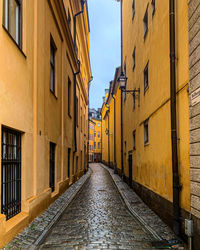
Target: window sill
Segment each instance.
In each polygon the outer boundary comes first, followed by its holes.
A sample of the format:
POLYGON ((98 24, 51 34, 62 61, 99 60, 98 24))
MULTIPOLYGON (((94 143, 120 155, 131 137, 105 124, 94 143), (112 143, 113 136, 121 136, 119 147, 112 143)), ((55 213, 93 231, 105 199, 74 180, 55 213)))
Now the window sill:
POLYGON ((21 47, 20 47, 11 35, 4 25, 2 23, 2 26, 4 30, 11 39, 15 45, 16 45, 19 51, 21 52, 25 59, 27 58, 21 47))
POLYGON ((58 99, 54 92, 50 89, 51 94, 55 97, 56 101, 58 99))

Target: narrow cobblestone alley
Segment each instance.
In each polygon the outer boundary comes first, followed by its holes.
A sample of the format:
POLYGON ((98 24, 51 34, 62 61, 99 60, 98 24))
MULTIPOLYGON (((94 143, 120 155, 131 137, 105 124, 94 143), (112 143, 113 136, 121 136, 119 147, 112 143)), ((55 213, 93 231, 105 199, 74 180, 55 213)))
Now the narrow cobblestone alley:
POLYGON ((98 164, 93 164, 91 167, 93 172, 91 177, 80 192, 69 206, 64 212, 62 216, 50 233, 43 244, 40 249, 56 248, 71 249, 151 249, 151 245, 152 235, 148 234, 129 212, 121 198, 108 172, 98 164))

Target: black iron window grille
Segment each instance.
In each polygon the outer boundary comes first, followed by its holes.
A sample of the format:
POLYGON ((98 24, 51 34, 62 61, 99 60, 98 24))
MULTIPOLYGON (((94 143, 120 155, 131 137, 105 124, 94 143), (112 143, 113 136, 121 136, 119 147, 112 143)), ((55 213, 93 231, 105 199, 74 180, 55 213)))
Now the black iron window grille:
POLYGON ((6 215, 7 220, 11 218, 21 212, 21 133, 17 132, 17 131, 2 127, 2 138, 1 161, 1 190, 2 188, 1 197, 1 213, 6 215))
POLYGON ((52 192, 55 190, 55 150, 56 144, 55 144, 51 142, 50 143, 50 166, 49 181, 49 187, 51 188, 52 192))

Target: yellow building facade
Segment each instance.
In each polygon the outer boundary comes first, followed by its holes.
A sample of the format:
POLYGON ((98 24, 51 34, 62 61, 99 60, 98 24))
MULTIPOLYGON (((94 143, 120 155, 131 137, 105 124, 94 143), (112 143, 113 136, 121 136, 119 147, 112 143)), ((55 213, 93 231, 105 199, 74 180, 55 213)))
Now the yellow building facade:
MULTIPOLYGON (((118 173, 123 176, 124 179, 157 214, 169 225, 173 228, 173 183, 171 121, 170 88, 170 37, 169 0, 158 1, 146 0, 142 1, 138 0, 123 1, 123 71, 127 77, 126 86, 126 91, 135 90, 135 93, 131 92, 124 92, 121 96, 121 91, 118 86, 113 93, 113 86, 117 86, 117 80, 115 75, 114 81, 110 83, 109 93, 102 106, 102 155, 103 162, 110 166, 118 169, 118 173), (114 100, 117 104, 117 110, 116 114, 118 117, 114 120, 114 100), (117 126, 116 138, 114 135, 115 126, 117 126), (116 161, 114 158, 115 153, 116 151, 116 161), (116 139, 116 147, 114 142, 116 139)), ((188 0, 175 1, 175 18, 176 70, 176 87, 177 137, 178 171, 180 184, 179 193, 180 216, 178 220, 182 228, 182 237, 184 234, 184 221, 180 218, 188 218, 190 211, 190 172, 189 149, 189 98, 188 93, 189 71, 188 32, 188 0)))
POLYGON ((106 92, 103 105, 101 110, 102 116, 102 161, 107 165, 115 169, 118 174, 121 175, 121 92, 119 88, 119 84, 118 79, 121 72, 120 68, 117 68, 115 72, 114 79, 110 82, 110 86, 108 92, 106 92))
POLYGON ((0 65, 0 79, 1 85, 0 96, 1 110, 0 108, 1 168, 0 205, 1 209, 0 220, 0 247, 4 246, 21 230, 43 211, 76 180, 82 175, 87 168, 88 111, 88 92, 91 76, 89 44, 89 22, 86 3, 82 5, 81 1, 43 0, 10 1, 2 0, 0 8, 0 52, 1 56, 0 65), (79 11, 80 15, 76 16, 79 11))
MULTIPOLYGON (((129 90, 139 89, 140 93, 133 96, 129 94, 124 94, 123 109, 124 117, 123 121, 124 125, 123 127, 124 139, 123 143, 124 163, 124 173, 127 179, 132 179, 134 188, 140 195, 171 227, 173 223, 173 183, 172 160, 171 126, 170 107, 170 52, 169 5, 169 1, 148 1, 150 0, 136 1, 123 1, 123 39, 124 43, 123 52, 123 68, 128 79, 126 89, 129 90)), ((189 148, 189 111, 188 84, 189 80, 188 61, 188 16, 188 0, 175 1, 175 21, 176 67, 177 129, 178 167, 180 182, 180 211, 183 218, 187 217, 190 210, 190 191, 189 148)), ((185 223, 181 222, 183 228, 185 223)))
POLYGON ((102 138, 101 133, 102 135, 101 128, 101 119, 99 118, 93 118, 89 119, 90 126, 88 127, 90 128, 89 133, 89 161, 92 162, 101 162, 102 156, 102 141, 101 143, 102 138))
POLYGON ((89 162, 94 162, 94 132, 95 124, 90 118, 89 120, 89 162))

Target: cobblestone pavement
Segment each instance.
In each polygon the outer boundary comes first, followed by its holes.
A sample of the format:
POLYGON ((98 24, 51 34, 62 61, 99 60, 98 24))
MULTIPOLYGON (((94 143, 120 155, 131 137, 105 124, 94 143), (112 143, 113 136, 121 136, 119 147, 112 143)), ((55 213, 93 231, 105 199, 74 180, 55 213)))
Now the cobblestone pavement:
POLYGON ((131 214, 127 208, 115 186, 109 173, 98 164, 92 164, 91 167, 93 172, 90 178, 81 191, 67 208, 44 242, 40 249, 54 249, 58 248, 65 249, 125 249, 123 250, 133 249, 137 250, 142 249, 152 249, 151 245, 151 241, 156 239, 152 235, 143 228, 140 224, 131 214))
POLYGON ((91 171, 89 168, 89 171, 76 182, 67 189, 65 193, 58 198, 55 202, 50 205, 48 209, 47 209, 39 216, 26 228, 13 239, 4 249, 35 249, 36 247, 40 242, 40 241, 47 233, 55 223, 65 209, 67 207, 90 176, 91 175, 91 171))
POLYGON ((105 168, 110 174, 120 193, 124 200, 126 204, 133 213, 146 228, 152 232, 158 240, 162 240, 163 239, 168 240, 175 239, 176 237, 172 231, 159 217, 159 216, 154 213, 129 186, 124 182, 122 180, 118 175, 114 174, 114 171, 106 166, 102 164, 100 165, 105 168))

